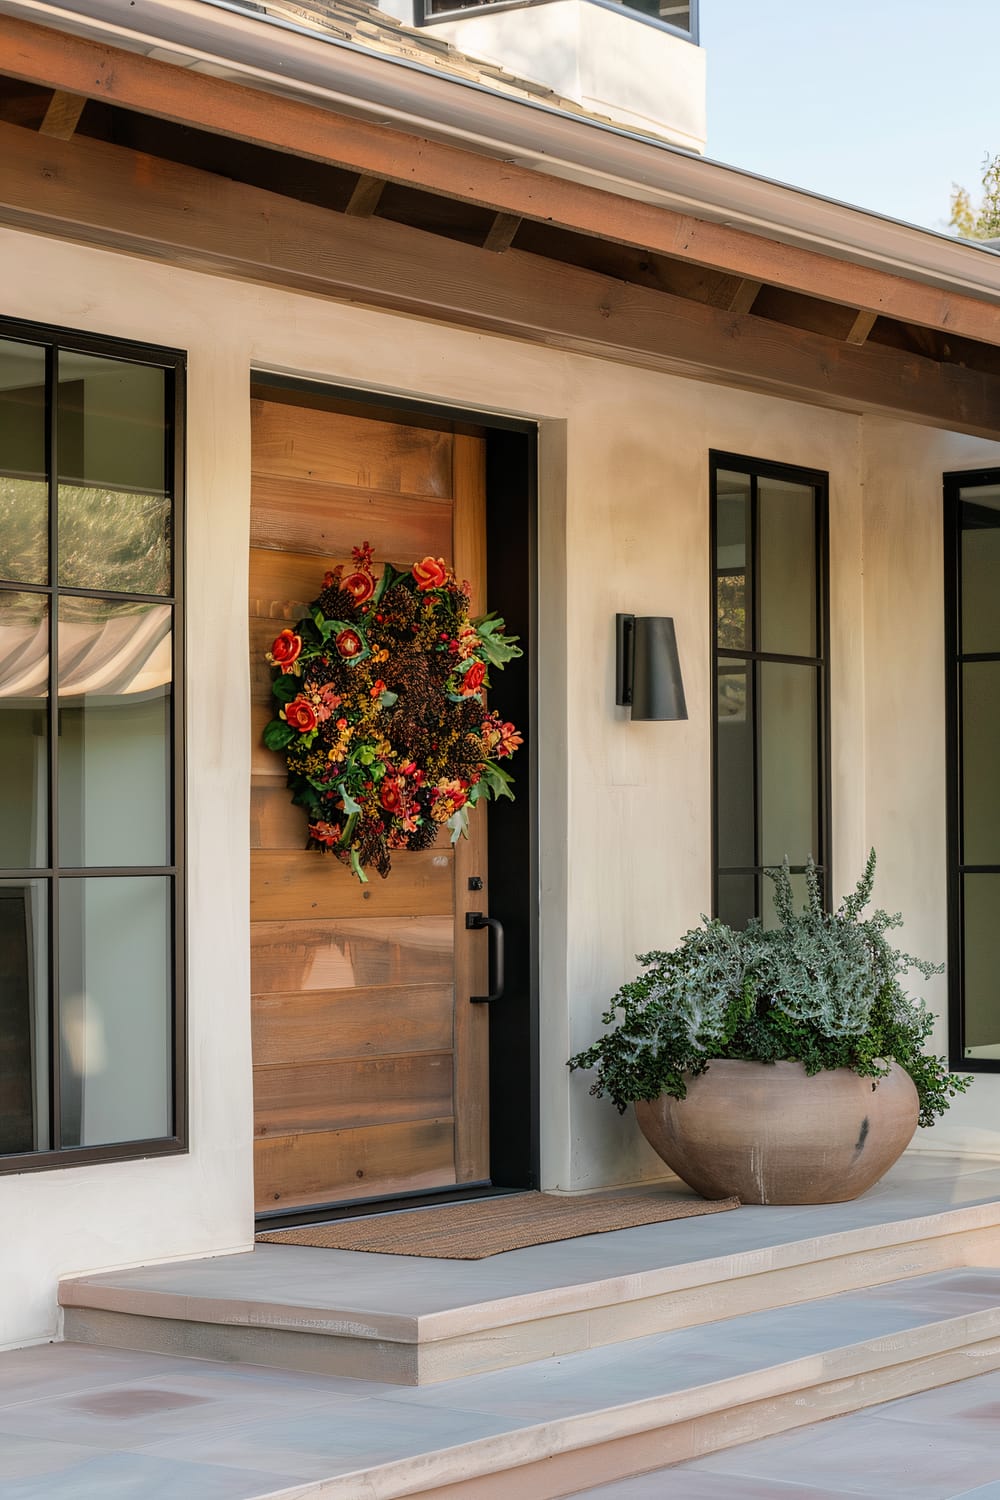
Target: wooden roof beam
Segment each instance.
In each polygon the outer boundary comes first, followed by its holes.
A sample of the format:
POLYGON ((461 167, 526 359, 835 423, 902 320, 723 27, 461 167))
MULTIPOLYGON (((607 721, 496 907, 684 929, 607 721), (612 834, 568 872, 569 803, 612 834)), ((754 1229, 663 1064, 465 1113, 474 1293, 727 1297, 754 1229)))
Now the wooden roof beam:
POLYGON ((39 128, 41 134, 64 140, 71 138, 77 127, 80 118, 88 100, 81 95, 57 91, 53 95, 39 128))
POLYGON ((363 174, 359 177, 344 211, 347 215, 362 218, 369 217, 375 212, 387 183, 384 179, 363 174))
POLYGON ((261 90, 223 80, 7 16, 0 16, 0 71, 15 78, 82 95, 167 120, 395 182, 404 183, 504 213, 531 218, 706 267, 909 322, 1000 345, 1000 305, 851 262, 542 173, 261 90))
POLYGON ((867 310, 859 311, 846 337, 846 341, 850 344, 860 346, 865 343, 877 319, 878 314, 867 310))
POLYGON ((824 336, 719 309, 512 249, 502 256, 483 256, 483 250, 376 217, 360 219, 80 136, 66 143, 6 123, 0 126, 0 222, 231 277, 400 312, 633 365, 742 386, 848 410, 864 410, 914 418, 931 425, 994 437, 1000 436, 1000 378, 879 345, 857 348, 824 336))

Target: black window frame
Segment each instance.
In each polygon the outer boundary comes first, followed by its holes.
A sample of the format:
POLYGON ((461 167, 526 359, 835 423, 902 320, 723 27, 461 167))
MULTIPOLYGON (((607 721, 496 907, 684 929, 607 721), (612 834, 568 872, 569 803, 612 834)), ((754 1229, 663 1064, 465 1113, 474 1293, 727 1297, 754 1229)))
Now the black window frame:
POLYGON ((1000 651, 962 653, 961 489, 1000 484, 1000 468, 947 472, 943 477, 944 562, 947 827, 947 928, 948 956, 947 977, 948 1003, 949 1069, 958 1072, 1000 1073, 1000 1060, 965 1055, 965 926, 964 877, 967 873, 1000 874, 1000 865, 968 865, 963 861, 964 759, 962 668, 966 662, 1000 660, 1000 651))
MULTIPOLYGON (((720 660, 743 659, 754 666, 754 798, 753 821, 754 845, 758 860, 761 852, 759 674, 756 669, 759 662, 787 662, 817 668, 817 736, 818 850, 811 851, 822 880, 825 907, 831 909, 833 883, 831 810, 832 792, 830 658, 829 484, 828 472, 712 449, 709 454, 710 544, 709 572, 711 661, 711 765, 712 915, 719 914, 719 874, 742 874, 755 878, 756 915, 761 917, 764 870, 773 867, 760 863, 745 867, 719 866, 719 764, 717 695, 720 660), (757 486, 760 479, 773 479, 810 486, 815 489, 816 637, 818 655, 808 656, 759 650, 760 611, 759 607, 760 561, 757 540, 757 486), (754 552, 749 566, 753 634, 749 649, 719 648, 717 606, 717 477, 720 470, 748 475, 751 482, 751 531, 754 552)), ((791 874, 803 874, 805 865, 791 865, 791 874)))
MULTIPOLYGON (((418 27, 459 20, 494 12, 528 8, 551 2, 551 0, 477 0, 476 4, 435 12, 430 11, 431 0, 414 0, 414 25, 418 27)), ((633 19, 699 46, 700 33, 699 0, 690 0, 691 26, 686 29, 635 8, 625 0, 586 0, 586 2, 619 13, 623 12, 633 19)))
POLYGON ((52 863, 34 868, 0 867, 0 879, 10 882, 36 880, 47 883, 49 892, 47 925, 49 1085, 49 1149, 0 1155, 0 1175, 182 1154, 189 1150, 187 1022, 185 671, 185 600, 186 354, 183 350, 52 325, 0 317, 0 339, 25 342, 45 349, 45 452, 48 497, 48 581, 45 585, 0 579, 2 592, 34 593, 48 599, 50 685, 58 658, 59 598, 73 597, 168 605, 172 608, 171 763, 169 824, 172 834, 172 864, 64 867, 51 857, 58 854, 58 693, 49 692, 47 706, 48 856, 52 863), (59 879, 145 876, 168 876, 172 883, 171 926, 172 985, 170 1027, 173 1051, 172 1107, 173 1132, 166 1136, 86 1146, 59 1146, 61 1126, 59 1018, 59 879), (162 368, 165 374, 165 412, 172 429, 167 433, 165 488, 171 499, 171 594, 156 595, 62 586, 58 582, 58 486, 56 359, 59 350, 162 368))

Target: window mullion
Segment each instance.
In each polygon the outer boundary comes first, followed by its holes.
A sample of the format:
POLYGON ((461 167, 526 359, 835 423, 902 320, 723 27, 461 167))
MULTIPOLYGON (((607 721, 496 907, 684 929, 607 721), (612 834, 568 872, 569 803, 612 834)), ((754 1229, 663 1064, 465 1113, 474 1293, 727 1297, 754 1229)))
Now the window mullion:
POLYGON ((59 956, 60 952, 59 834, 58 785, 59 781, 58 604, 58 363, 58 353, 55 345, 48 345, 46 362, 48 517, 49 645, 49 689, 48 722, 49 765, 48 810, 49 863, 52 871, 49 881, 49 985, 50 1149, 57 1152, 61 1146, 61 1044, 59 956))

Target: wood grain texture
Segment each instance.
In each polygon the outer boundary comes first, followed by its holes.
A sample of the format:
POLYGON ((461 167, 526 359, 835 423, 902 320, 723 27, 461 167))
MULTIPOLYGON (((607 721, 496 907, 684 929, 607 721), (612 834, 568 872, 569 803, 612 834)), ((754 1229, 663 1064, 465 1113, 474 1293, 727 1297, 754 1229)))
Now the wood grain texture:
POLYGON ((254 1129, 257 1136, 333 1130, 439 1118, 450 1114, 452 1097, 452 1053, 446 1052, 409 1055, 258 1066, 254 1071, 254 1129))
POLYGON ((265 994, 252 996, 253 1048, 255 1065, 451 1050, 453 1039, 453 987, 446 983, 338 990, 265 994))
POLYGON ((254 853, 251 872, 251 921, 314 918, 418 916, 451 915, 454 908, 452 850, 445 839, 440 846, 423 852, 398 851, 394 854, 391 873, 384 880, 375 875, 366 886, 357 881, 336 858, 317 850, 259 850, 254 853))
POLYGON ((453 976, 453 918, 436 916, 419 918, 377 917, 356 920, 256 922, 251 931, 251 988, 255 993, 320 990, 419 983, 451 983, 453 976))
POLYGON ((92 97, 161 118, 393 181, 424 187, 450 197, 643 249, 649 252, 931 327, 1000 344, 1000 308, 971 295, 829 256, 721 222, 628 197, 440 142, 189 70, 10 17, 0 15, 0 48, 4 72, 19 79, 92 97))
POLYGON ((356 488, 311 480, 282 478, 255 472, 252 478, 251 542, 254 547, 296 551, 321 557, 320 578, 329 562, 350 559, 351 549, 361 541, 378 539, 382 558, 404 565, 430 553, 436 556, 450 548, 452 522, 450 498, 421 497, 419 501, 371 488, 356 488))
POLYGON ((278 757, 272 755, 270 771, 251 777, 250 842, 252 850, 269 849, 301 850, 305 848, 307 833, 307 818, 305 810, 292 804, 278 757))
POLYGON ((833 407, 913 418, 932 426, 994 438, 1000 430, 1000 377, 870 342, 861 347, 750 315, 739 318, 713 307, 514 249, 501 256, 380 218, 359 219, 83 137, 61 143, 11 125, 0 125, 0 222, 187 265, 216 274, 362 303, 465 327, 490 330, 528 342, 833 407))
POLYGON ((310 1132, 264 1138, 255 1142, 255 1199, 258 1212, 330 1201, 334 1184, 338 1201, 451 1185, 455 1180, 453 1161, 453 1121, 449 1118, 421 1122, 382 1125, 329 1132, 310 1132))
MULTIPOLYGON (((470 818, 469 837, 455 845, 455 1130, 456 1174, 459 1181, 479 1181, 489 1176, 489 1005, 470 1003, 470 996, 488 993, 488 931, 465 929, 465 915, 469 909, 489 913, 487 823, 485 806, 478 809, 470 818), (480 891, 469 890, 469 879, 476 875, 483 883, 480 891)), ((470 581, 472 616, 485 612, 486 550, 486 499, 485 446, 481 439, 455 435, 453 488, 455 499, 454 565, 457 576, 470 581)))
POLYGON ((451 489, 452 434, 282 403, 251 400, 253 473, 283 480, 317 481, 325 485, 335 484, 363 491, 375 490, 412 497, 449 498, 451 489))

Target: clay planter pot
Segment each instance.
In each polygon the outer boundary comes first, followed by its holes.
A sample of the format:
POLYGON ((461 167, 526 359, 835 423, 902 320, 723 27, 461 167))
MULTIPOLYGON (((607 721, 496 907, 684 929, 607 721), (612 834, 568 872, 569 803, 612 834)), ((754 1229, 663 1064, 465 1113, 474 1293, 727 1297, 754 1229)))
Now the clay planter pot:
POLYGON ((860 1195, 877 1182, 907 1147, 918 1124, 919 1106, 916 1088, 906 1071, 894 1063, 888 1077, 876 1082, 845 1069, 824 1071, 808 1078, 802 1063, 786 1061, 769 1064, 732 1060, 713 1060, 703 1075, 688 1079, 688 1095, 683 1101, 662 1094, 657 1100, 635 1102, 637 1121, 651 1146, 677 1175, 708 1200, 737 1195, 744 1203, 789 1205, 848 1201, 860 1195))

